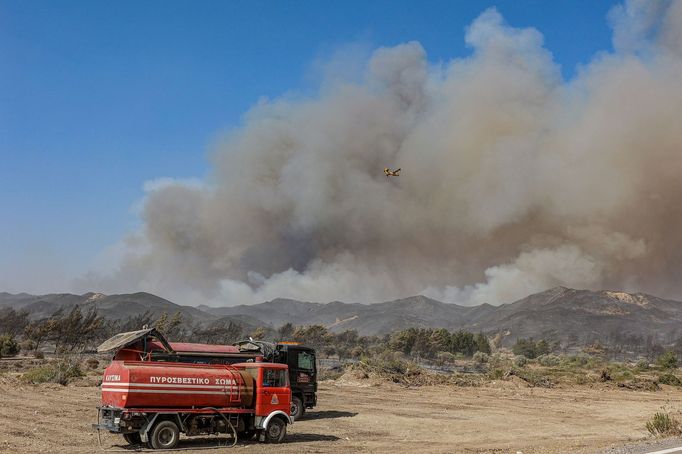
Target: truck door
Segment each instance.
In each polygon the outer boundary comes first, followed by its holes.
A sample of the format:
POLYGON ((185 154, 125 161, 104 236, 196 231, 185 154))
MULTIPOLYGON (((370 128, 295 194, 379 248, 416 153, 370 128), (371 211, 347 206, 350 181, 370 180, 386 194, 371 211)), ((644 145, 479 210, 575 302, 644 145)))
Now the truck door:
POLYGON ((287 369, 282 367, 275 368, 273 367, 261 367, 259 380, 260 384, 257 394, 256 411, 256 415, 266 416, 272 412, 278 410, 284 411, 287 415, 290 413, 290 407, 291 391, 289 386, 288 373, 287 369))
POLYGON ((315 353, 313 349, 293 346, 289 346, 287 354, 288 360, 287 362, 289 367, 292 393, 300 395, 303 398, 305 407, 313 407, 316 403, 316 392, 317 388, 316 373, 316 362, 315 353))

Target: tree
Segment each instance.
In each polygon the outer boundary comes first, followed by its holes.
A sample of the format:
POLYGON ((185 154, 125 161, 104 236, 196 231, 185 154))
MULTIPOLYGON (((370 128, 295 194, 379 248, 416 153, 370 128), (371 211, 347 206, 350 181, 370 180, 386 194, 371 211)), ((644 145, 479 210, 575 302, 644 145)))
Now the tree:
POLYGON ((523 338, 519 338, 511 349, 515 355, 521 355, 527 358, 533 359, 537 356, 535 347, 535 343, 532 338, 528 339, 523 338))
POLYGON ((277 333, 279 341, 284 341, 289 340, 293 337, 295 329, 292 323, 286 323, 279 328, 277 333))
POLYGON ((389 339, 389 346, 392 350, 396 351, 400 351, 407 355, 411 354, 413 348, 415 344, 417 339, 418 331, 416 328, 409 328, 409 329, 400 331, 398 332, 392 333, 389 339))
POLYGON ((22 333, 25 327, 29 322, 28 318, 29 316, 29 311, 17 311, 11 308, 0 309, 0 335, 4 334, 13 338, 22 333))
POLYGON ((0 338, 0 357, 14 356, 19 353, 19 347, 17 343, 13 337, 8 335, 2 335, 0 338))
POLYGON ((333 337, 323 325, 311 325, 309 326, 296 328, 294 335, 294 339, 312 347, 318 349, 320 349, 328 343, 333 337))
POLYGON ((55 341, 55 352, 69 352, 82 349, 87 345, 100 336, 99 330, 104 324, 103 318, 97 314, 96 310, 92 308, 84 315, 77 304, 71 310, 68 314, 64 314, 62 309, 59 310, 47 321, 49 333, 49 340, 55 341))
POLYGON ((451 334, 453 335, 451 336, 452 348, 452 353, 461 353, 469 357, 473 355, 476 350, 476 344, 475 339, 473 333, 468 332, 461 330, 451 334))
POLYGON ((666 369, 673 369, 677 368, 678 363, 677 356, 673 351, 667 351, 659 356, 656 361, 658 365, 666 369))
POLYGON ((546 340, 535 341, 532 337, 527 339, 521 338, 517 339, 516 343, 512 348, 513 353, 516 355, 522 355, 528 358, 532 359, 550 352, 550 347, 546 340))
POLYGON ((193 339, 202 342, 225 345, 231 344, 239 340, 243 335, 243 330, 242 326, 229 320, 218 320, 204 329, 196 329, 194 332, 193 339))
POLYGON ((181 311, 176 311, 171 319, 169 318, 167 313, 163 312, 156 321, 153 326, 160 332, 169 338, 173 338, 178 332, 183 320, 181 311))
POLYGON ((157 319, 154 323, 153 326, 155 328, 159 331, 163 333, 165 333, 169 321, 168 318, 168 314, 164 311, 157 319))
POLYGON ((441 328, 431 331, 430 338, 431 350, 435 352, 449 352, 451 345, 451 337, 449 332, 445 328, 441 328))
POLYGON ((141 313, 134 316, 130 316, 124 321, 120 324, 119 331, 124 332, 140 330, 145 326, 149 326, 152 324, 153 316, 152 311, 148 310, 142 313, 141 313))
POLYGON ((481 332, 479 332, 476 336, 475 338, 476 350, 484 353, 489 354, 491 353, 491 346, 486 336, 481 332))
POLYGON ((263 327, 258 327, 251 333, 250 337, 255 340, 260 340, 258 341, 265 339, 265 338, 267 334, 267 330, 263 327))
POLYGON ((47 339, 50 334, 51 326, 48 320, 42 320, 29 323, 24 329, 24 335, 27 339, 33 343, 33 347, 34 351, 38 351, 43 341, 47 339))

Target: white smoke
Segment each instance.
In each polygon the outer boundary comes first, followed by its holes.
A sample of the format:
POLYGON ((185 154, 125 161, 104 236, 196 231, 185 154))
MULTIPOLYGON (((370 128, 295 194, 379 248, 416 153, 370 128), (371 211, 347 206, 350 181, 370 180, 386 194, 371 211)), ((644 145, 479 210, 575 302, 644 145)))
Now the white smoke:
POLYGON ((467 28, 465 39, 473 55, 438 66, 429 65, 425 50, 416 42, 376 50, 359 75, 350 79, 329 76, 317 98, 262 101, 247 114, 244 125, 213 153, 213 175, 204 183, 167 181, 150 186, 141 212, 145 229, 131 239, 121 268, 110 276, 96 279, 97 286, 116 291, 150 290, 183 302, 256 303, 279 296, 320 301, 338 300, 372 302, 421 293, 463 304, 508 302, 555 285, 647 291, 663 295, 682 296, 682 232, 681 226, 682 166, 682 2, 631 1, 614 9, 608 17, 614 29, 614 53, 601 53, 572 80, 564 81, 538 30, 511 28, 494 8, 486 11, 467 28), (386 178, 383 167, 403 167, 401 177, 386 178))

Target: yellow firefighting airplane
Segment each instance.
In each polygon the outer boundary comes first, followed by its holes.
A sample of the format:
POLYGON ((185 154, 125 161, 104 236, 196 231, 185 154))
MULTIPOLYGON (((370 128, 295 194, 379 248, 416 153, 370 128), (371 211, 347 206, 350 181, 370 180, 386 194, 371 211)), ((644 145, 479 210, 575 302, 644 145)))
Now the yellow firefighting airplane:
POLYGON ((401 168, 400 168, 393 170, 392 170, 388 168, 384 168, 384 172, 386 176, 386 177, 395 176, 395 177, 400 176, 399 173, 400 175, 401 168))

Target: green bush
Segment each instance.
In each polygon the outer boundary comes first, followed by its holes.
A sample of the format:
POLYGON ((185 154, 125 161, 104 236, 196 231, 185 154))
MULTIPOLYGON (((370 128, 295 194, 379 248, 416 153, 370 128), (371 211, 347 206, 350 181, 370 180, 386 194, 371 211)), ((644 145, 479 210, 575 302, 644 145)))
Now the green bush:
POLYGON ((594 362, 594 358, 589 355, 584 353, 578 353, 580 354, 569 356, 564 356, 562 359, 562 364, 567 366, 578 367, 584 367, 589 365, 594 362))
POLYGON ((561 359, 559 356, 551 354, 546 354, 537 357, 537 360, 540 365, 547 367, 557 366, 561 363, 561 359))
POLYGON ((521 355, 517 355, 514 360, 514 364, 518 367, 523 367, 527 364, 528 360, 525 356, 521 355))
POLYGON ((550 347, 546 340, 535 341, 533 338, 526 339, 520 337, 512 348, 513 353, 516 355, 522 355, 528 358, 533 359, 539 356, 547 354, 550 352, 550 347))
POLYGON ((481 351, 478 351, 473 355, 473 359, 476 363, 481 364, 488 363, 490 357, 488 354, 481 351))
POLYGON ((500 368, 496 368, 491 370, 488 373, 488 378, 492 380, 497 380, 502 379, 505 375, 505 371, 500 368))
POLYGON ((77 362, 65 360, 61 360, 56 362, 52 363, 32 369, 22 375, 21 380, 26 383, 36 384, 43 383, 57 383, 63 385, 68 384, 71 379, 84 376, 77 362))
POLYGON ((677 368, 677 362, 678 364, 677 355, 671 351, 667 351, 661 355, 657 358, 656 363, 663 368, 668 369, 673 369, 677 368))
POLYGON ((8 335, 0 336, 0 357, 5 357, 14 356, 18 354, 20 350, 18 343, 14 339, 14 338, 8 335))
POLYGON ((660 384, 664 384, 674 386, 682 386, 682 381, 678 377, 671 373, 666 373, 659 376, 658 381, 660 384))
POLYGON ((680 429, 680 425, 678 421, 667 413, 657 412, 651 420, 646 423, 646 428, 652 435, 657 436, 657 435, 666 436, 678 435, 682 432, 680 429))
POLYGON ((641 359, 643 360, 640 360, 636 363, 635 368, 639 371, 644 371, 649 369, 649 363, 647 360, 641 359))

